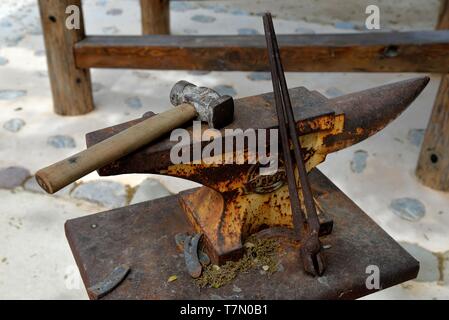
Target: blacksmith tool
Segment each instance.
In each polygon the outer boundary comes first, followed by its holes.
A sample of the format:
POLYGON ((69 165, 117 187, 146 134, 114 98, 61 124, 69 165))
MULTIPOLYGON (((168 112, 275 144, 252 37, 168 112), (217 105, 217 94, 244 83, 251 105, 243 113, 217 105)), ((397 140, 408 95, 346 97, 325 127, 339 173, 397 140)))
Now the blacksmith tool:
POLYGON ((271 14, 267 12, 263 18, 272 78, 277 113, 280 131, 285 164, 287 181, 290 199, 294 228, 301 241, 301 257, 303 262, 304 270, 309 273, 315 275, 322 275, 325 268, 325 263, 321 251, 321 244, 319 240, 319 222, 311 189, 306 170, 297 128, 295 122, 289 94, 282 64, 271 14), (295 170, 292 162, 289 138, 292 143, 304 204, 306 215, 303 214, 298 196, 298 188, 295 176, 295 170))
POLYGON ((170 94, 170 99, 175 108, 148 119, 118 134, 66 159, 38 171, 36 177, 38 183, 47 193, 53 193, 91 172, 100 168, 158 139, 174 129, 196 118, 207 123, 212 128, 220 128, 232 122, 234 111, 234 103, 232 97, 226 95, 222 96, 210 88, 198 87, 186 81, 179 81, 173 88, 170 94))
MULTIPOLYGON (((212 263, 221 265, 230 260, 237 260, 243 255, 243 242, 250 236, 261 231, 274 234, 291 234, 294 226, 284 166, 280 165, 278 172, 268 175, 260 175, 258 168, 260 164, 173 164, 170 159, 171 148, 177 143, 166 137, 98 170, 99 174, 103 176, 130 173, 146 173, 167 175, 186 179, 200 183, 206 186, 183 194, 178 197, 185 214, 195 233, 202 233, 202 243, 212 263)), ((379 131, 399 115, 415 99, 428 83, 428 76, 402 81, 331 99, 327 98, 315 91, 310 91, 303 87, 293 88, 289 90, 293 112, 307 172, 325 160, 327 154, 340 150, 363 140, 379 131)), ((235 100, 234 121, 219 131, 226 137, 225 129, 262 129, 279 128, 273 92, 235 100)), ((143 121, 152 115, 148 113, 145 118, 135 120, 87 134, 86 137, 88 146, 92 146, 118 133, 143 121)), ((332 220, 318 206, 319 236, 330 234, 332 230, 332 220)), ((197 142, 192 139, 186 147, 192 149, 197 142)), ((321 196, 314 192, 314 201, 321 196)), ((299 193, 300 200, 304 203, 303 194, 299 193)), ((192 136, 193 129, 191 126, 189 131, 192 136)))
POLYGON ((203 234, 198 234, 190 235, 186 233, 179 233, 175 235, 175 242, 178 249, 183 252, 186 265, 188 271, 191 277, 196 278, 200 276, 202 271, 203 267, 207 266, 211 263, 210 259, 200 246, 200 241, 203 234))

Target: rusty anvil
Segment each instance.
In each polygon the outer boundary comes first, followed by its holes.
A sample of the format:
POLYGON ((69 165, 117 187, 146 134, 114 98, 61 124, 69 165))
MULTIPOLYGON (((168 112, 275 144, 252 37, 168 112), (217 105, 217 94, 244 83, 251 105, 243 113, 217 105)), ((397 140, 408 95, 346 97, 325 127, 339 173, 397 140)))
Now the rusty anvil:
MULTIPOLYGON (((292 222, 288 190, 285 181, 285 172, 281 166, 276 174, 269 176, 259 176, 258 165, 244 164, 172 164, 170 160, 170 150, 176 142, 171 141, 166 137, 98 170, 101 176, 135 173, 161 174, 190 180, 204 185, 205 187, 182 193, 179 197, 184 212, 196 232, 202 233, 208 255, 215 264, 222 264, 229 260, 236 260, 242 256, 243 244, 248 237, 259 232, 274 236, 294 237, 291 232, 292 222)), ((378 132, 405 110, 421 92, 429 81, 428 76, 398 82, 335 98, 328 99, 316 91, 310 91, 303 87, 289 89, 306 163, 308 172, 326 159, 327 154, 334 152, 355 144, 378 132)), ((269 129, 278 127, 274 103, 273 93, 267 93, 235 100, 234 122, 223 129, 269 129)), ((89 147, 153 115, 149 113, 142 118, 87 134, 86 139, 89 147)), ((320 235, 330 234, 332 228, 332 220, 325 216, 317 201, 321 226, 320 235)), ((192 145, 196 143, 205 144, 210 141, 193 140, 192 145)))

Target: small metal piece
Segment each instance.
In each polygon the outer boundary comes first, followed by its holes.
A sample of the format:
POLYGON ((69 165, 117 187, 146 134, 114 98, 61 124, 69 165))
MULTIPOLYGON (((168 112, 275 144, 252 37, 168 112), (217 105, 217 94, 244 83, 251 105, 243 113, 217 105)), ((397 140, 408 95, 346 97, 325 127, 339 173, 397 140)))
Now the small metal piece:
POLYGON ((95 300, 100 299, 112 291, 125 279, 128 274, 130 270, 130 266, 124 264, 117 267, 102 281, 88 288, 87 291, 90 298, 95 300))
POLYGON ((184 242, 184 255, 187 269, 192 278, 197 278, 201 276, 202 270, 202 266, 199 260, 198 247, 199 242, 203 234, 199 233, 192 236, 187 237, 184 242))

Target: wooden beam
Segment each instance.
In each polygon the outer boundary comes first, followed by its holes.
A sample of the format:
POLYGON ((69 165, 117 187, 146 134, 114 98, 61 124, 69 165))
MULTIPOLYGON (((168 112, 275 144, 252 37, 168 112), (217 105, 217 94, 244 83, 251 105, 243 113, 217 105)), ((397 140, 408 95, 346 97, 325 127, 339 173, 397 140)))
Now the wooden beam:
MULTIPOLYGON (((278 35, 285 71, 333 72, 449 72, 449 31, 424 31, 418 32, 335 34, 311 35, 278 35)), ((208 70, 239 71, 268 71, 268 64, 265 39, 260 35, 238 36, 153 36, 90 36, 75 45, 75 54, 77 66, 83 68, 118 68, 208 70)))
POLYGON ((161 34, 170 34, 170 0, 140 0, 141 7, 142 25, 142 30, 144 35, 161 34))
POLYGON ((63 115, 78 115, 88 113, 94 109, 94 104, 92 95, 90 71, 86 68, 78 68, 75 64, 75 58, 73 54, 74 44, 85 38, 84 25, 81 4, 81 0, 39 0, 39 5, 47 54, 48 70, 52 91, 54 107, 54 111, 58 114, 63 115), (79 29, 74 28, 70 30, 66 25, 66 19, 70 17, 65 10, 70 6, 75 6, 79 8, 80 16, 80 22, 79 29))
MULTIPOLYGON (((438 190, 449 191, 449 74, 443 74, 440 85, 433 108, 432 112, 423 141, 416 171, 416 175, 421 181, 425 185, 438 190)), ((441 7, 437 29, 449 29, 449 0, 442 0, 441 7)))

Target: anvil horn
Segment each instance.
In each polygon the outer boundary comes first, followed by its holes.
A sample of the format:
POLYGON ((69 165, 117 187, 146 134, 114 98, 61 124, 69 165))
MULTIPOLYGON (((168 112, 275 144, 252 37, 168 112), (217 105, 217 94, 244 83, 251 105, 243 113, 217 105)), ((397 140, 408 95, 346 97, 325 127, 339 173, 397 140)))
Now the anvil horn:
POLYGON ((343 132, 336 135, 328 136, 324 142, 328 153, 337 151, 357 143, 380 131, 403 112, 415 99, 419 95, 429 82, 429 77, 425 76, 406 80, 334 98, 328 101, 328 106, 337 114, 345 114, 344 128, 343 132))

